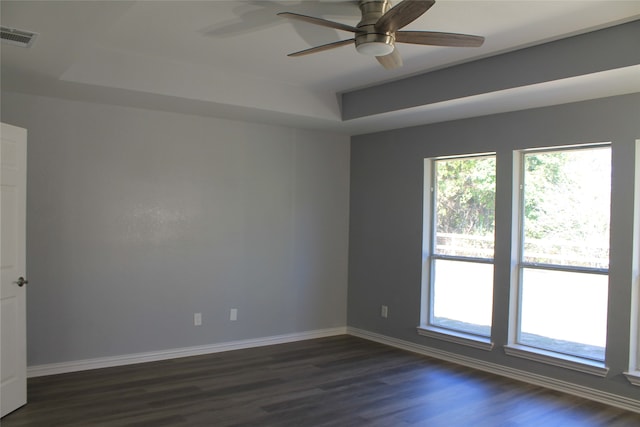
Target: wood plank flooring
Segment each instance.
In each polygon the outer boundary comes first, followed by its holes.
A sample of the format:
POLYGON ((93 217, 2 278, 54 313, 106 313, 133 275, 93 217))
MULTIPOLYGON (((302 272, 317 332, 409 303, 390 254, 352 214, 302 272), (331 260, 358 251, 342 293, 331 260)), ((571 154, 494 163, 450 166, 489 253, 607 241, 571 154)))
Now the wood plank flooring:
POLYGON ((459 426, 640 426, 640 415, 586 400, 421 356, 350 336, 339 336, 280 345, 30 379, 28 383, 29 404, 2 419, 2 427, 35 426, 287 426, 350 426, 401 427, 406 426, 454 427, 459 426))

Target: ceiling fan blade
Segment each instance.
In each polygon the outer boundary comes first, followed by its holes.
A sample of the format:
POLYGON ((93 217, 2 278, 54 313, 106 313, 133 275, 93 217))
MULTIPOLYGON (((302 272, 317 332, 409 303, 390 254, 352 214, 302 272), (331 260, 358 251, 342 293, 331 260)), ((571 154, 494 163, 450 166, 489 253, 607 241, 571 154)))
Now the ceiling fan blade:
POLYGON ((396 46, 396 48, 390 54, 383 56, 377 56, 376 58, 378 61, 384 68, 389 70, 401 67, 403 64, 402 58, 396 46))
POLYGON ((400 31, 395 34, 395 40, 396 42, 426 45, 458 47, 480 47, 484 42, 484 37, 478 36, 454 33, 449 33, 425 31, 400 31))
POLYGON ((281 12, 276 15, 291 19, 298 20, 306 22, 313 24, 331 28, 345 31, 354 32, 358 32, 357 28, 344 24, 323 19, 295 13, 289 12, 281 12))
POLYGON ((386 12, 383 16, 379 18, 375 25, 376 30, 383 32, 393 32, 404 27, 415 20, 432 7, 436 0, 404 0, 386 12))
POLYGON ((315 47, 292 53, 287 55, 287 56, 291 57, 295 57, 302 56, 327 50, 339 47, 345 45, 354 43, 356 39, 348 39, 346 40, 338 41, 315 47))

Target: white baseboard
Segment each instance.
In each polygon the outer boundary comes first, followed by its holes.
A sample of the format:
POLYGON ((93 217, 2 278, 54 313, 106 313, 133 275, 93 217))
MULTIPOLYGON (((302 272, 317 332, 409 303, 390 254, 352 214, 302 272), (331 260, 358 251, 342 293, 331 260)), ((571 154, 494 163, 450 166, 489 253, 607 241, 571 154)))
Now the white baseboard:
POLYGON ((452 353, 352 327, 337 327, 303 332, 199 346, 91 359, 31 366, 27 370, 28 378, 50 375, 140 363, 250 348, 279 344, 338 335, 348 334, 365 339, 420 354, 528 383, 581 397, 627 410, 640 413, 640 401, 610 393, 605 392, 560 380, 452 353))
POLYGON ((640 400, 633 399, 560 380, 492 363, 449 352, 420 345, 410 342, 352 327, 347 327, 347 333, 351 335, 438 359, 487 372, 558 391, 635 412, 640 413, 640 400))
POLYGON ((111 367, 184 357, 243 349, 292 342, 338 335, 343 335, 347 333, 347 327, 337 327, 303 332, 235 341, 199 346, 158 351, 89 359, 58 363, 29 366, 26 373, 28 378, 111 367))

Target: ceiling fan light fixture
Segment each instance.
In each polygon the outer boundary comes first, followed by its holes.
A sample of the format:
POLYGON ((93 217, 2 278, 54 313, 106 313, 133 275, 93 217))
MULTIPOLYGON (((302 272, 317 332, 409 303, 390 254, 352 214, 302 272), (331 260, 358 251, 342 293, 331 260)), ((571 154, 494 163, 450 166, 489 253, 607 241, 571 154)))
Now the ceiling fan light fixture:
POLYGON ((356 35, 355 40, 356 49, 358 53, 369 56, 384 56, 393 52, 394 48, 395 37, 389 33, 385 34, 375 33, 361 33, 356 35))
POLYGON ((385 56, 393 52, 394 46, 391 44, 383 42, 367 42, 356 45, 356 50, 361 54, 369 56, 385 56))

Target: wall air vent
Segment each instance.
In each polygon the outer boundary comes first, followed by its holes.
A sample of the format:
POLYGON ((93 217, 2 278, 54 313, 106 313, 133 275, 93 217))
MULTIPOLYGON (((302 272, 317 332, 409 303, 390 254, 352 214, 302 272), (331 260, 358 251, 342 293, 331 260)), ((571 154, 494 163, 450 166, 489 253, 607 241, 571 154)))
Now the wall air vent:
POLYGON ((2 42, 8 44, 27 48, 31 46, 35 39, 38 34, 33 32, 22 30, 1 26, 0 29, 0 38, 2 42))

